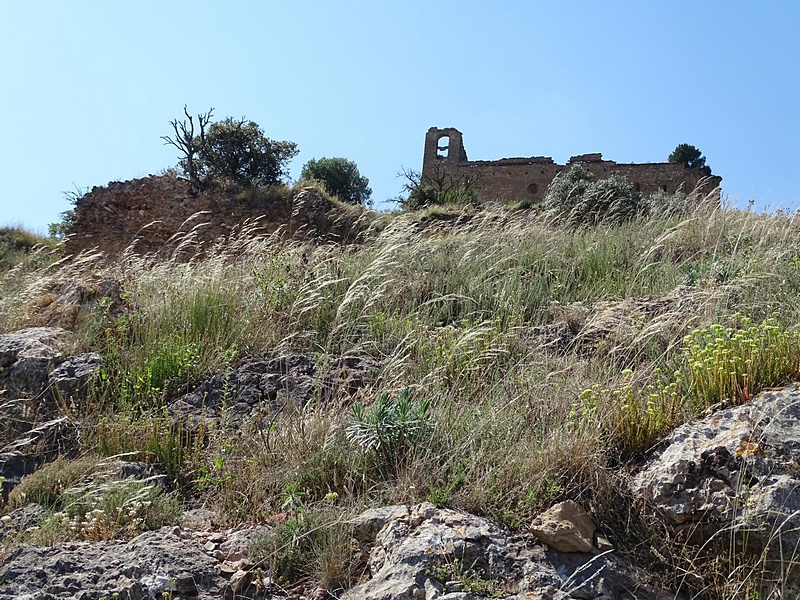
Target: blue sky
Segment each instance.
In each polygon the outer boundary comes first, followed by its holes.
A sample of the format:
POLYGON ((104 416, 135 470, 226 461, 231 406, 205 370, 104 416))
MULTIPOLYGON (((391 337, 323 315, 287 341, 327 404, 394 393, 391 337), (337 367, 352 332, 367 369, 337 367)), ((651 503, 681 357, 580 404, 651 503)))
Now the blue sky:
POLYGON ((193 114, 215 107, 215 117, 244 116, 259 123, 270 138, 296 141, 301 151, 290 167, 295 178, 307 159, 340 155, 355 161, 371 183, 377 204, 398 194, 403 182, 395 176, 402 167, 420 169, 424 134, 430 126, 460 128, 470 159, 546 155, 562 163, 575 154, 598 152, 617 162, 662 162, 679 142, 700 147, 715 174, 723 176, 723 190, 737 206, 798 208, 800 189, 795 163, 800 153, 800 3, 794 1, 752 2, 738 1, 602 2, 552 1, 486 2, 458 1, 354 2, 314 1, 69 1, 0 1, 0 140, 0 225, 23 225, 42 232, 69 206, 61 192, 155 173, 177 162, 176 150, 159 140, 186 103, 193 114))

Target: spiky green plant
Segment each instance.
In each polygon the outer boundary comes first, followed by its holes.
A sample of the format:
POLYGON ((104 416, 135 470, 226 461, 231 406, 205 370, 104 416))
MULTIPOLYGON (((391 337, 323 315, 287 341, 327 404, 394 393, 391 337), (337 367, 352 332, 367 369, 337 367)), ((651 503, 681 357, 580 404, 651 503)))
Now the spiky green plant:
POLYGON ((430 416, 430 402, 427 398, 414 403, 411 399, 411 391, 406 386, 398 395, 396 400, 392 400, 387 392, 380 394, 371 410, 367 410, 359 403, 354 404, 352 410, 352 421, 347 430, 347 438, 358 445, 364 453, 377 455, 383 467, 396 476, 398 471, 407 461, 417 445, 433 428, 430 416))

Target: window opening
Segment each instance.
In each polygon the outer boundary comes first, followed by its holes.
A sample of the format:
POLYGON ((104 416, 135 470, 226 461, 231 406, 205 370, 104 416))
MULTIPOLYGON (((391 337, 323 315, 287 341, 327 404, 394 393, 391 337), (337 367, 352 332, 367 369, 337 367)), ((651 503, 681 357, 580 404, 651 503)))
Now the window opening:
POLYGON ((437 158, 447 158, 449 153, 449 145, 450 141, 449 136, 442 136, 437 142, 437 158))

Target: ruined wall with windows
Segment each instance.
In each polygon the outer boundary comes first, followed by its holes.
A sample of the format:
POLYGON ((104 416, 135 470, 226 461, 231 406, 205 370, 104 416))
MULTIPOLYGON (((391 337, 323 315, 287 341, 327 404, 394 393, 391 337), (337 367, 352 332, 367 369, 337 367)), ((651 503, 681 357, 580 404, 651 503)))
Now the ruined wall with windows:
POLYGON ((455 185, 471 187, 486 201, 513 201, 524 200, 542 202, 550 184, 557 174, 575 164, 579 164, 599 179, 607 178, 613 174, 624 176, 632 182, 635 189, 646 196, 660 190, 672 193, 679 190, 689 193, 696 189, 701 194, 717 193, 722 180, 720 176, 707 176, 700 170, 673 163, 653 163, 619 164, 614 161, 604 160, 600 153, 586 154, 574 156, 564 165, 557 164, 549 157, 509 158, 490 161, 470 161, 467 156, 461 132, 454 128, 439 128, 431 127, 426 134, 423 160, 422 181, 440 189, 455 185))

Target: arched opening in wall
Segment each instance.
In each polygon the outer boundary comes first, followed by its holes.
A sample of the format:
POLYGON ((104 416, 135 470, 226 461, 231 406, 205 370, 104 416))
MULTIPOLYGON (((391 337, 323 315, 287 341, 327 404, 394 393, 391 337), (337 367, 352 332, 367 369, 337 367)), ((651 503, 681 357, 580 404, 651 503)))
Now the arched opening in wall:
POLYGON ((437 140, 437 158, 447 158, 449 153, 449 147, 450 141, 449 136, 446 135, 441 137, 437 140))
POLYGON ((663 186, 660 186, 661 191, 666 192, 668 191, 666 185, 661 185, 663 186))
POLYGON ((634 182, 633 187, 634 191, 638 193, 639 192, 641 192, 641 186, 640 182, 634 182))
POLYGON ((527 192, 530 197, 532 197, 536 196, 539 190, 539 188, 538 184, 534 183, 530 183, 527 187, 527 192))

